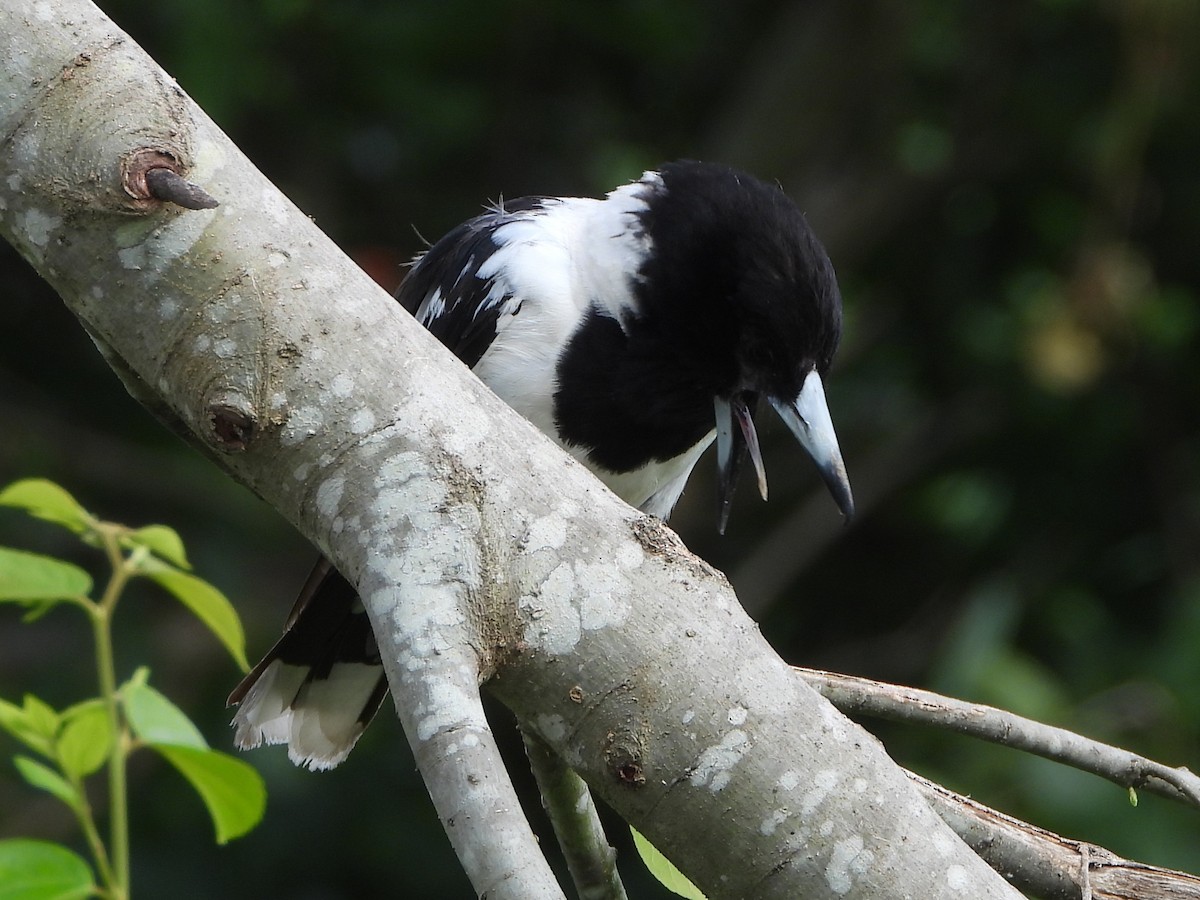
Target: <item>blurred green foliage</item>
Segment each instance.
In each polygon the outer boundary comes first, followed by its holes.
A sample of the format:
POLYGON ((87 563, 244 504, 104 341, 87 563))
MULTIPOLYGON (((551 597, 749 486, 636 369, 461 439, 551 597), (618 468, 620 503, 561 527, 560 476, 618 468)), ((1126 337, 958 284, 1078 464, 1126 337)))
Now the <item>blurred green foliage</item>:
POLYGON ((251 764, 211 748, 186 714, 148 683, 149 669, 140 666, 128 681, 119 684, 112 639, 115 614, 129 581, 151 579, 167 590, 217 637, 242 670, 246 670, 243 629, 236 612, 219 590, 192 574, 180 535, 164 524, 133 528, 96 518, 62 487, 44 479, 23 479, 0 489, 0 506, 63 528, 107 560, 109 570, 99 590, 88 571, 62 560, 0 545, 0 602, 21 607, 28 626, 63 605, 84 613, 93 636, 97 695, 77 702, 60 712, 28 692, 19 706, 0 697, 0 741, 37 754, 40 759, 17 753, 11 761, 24 780, 58 800, 74 815, 81 833, 75 843, 86 844, 92 865, 66 847, 41 840, 0 839, 0 895, 18 900, 61 900, 96 896, 112 900, 126 900, 130 895, 129 801, 127 771, 130 756, 138 750, 151 748, 175 767, 198 792, 212 819, 219 845, 246 834, 261 820, 266 801, 263 780, 251 764), (107 768, 107 816, 101 815, 90 795, 97 792, 88 778, 107 768))
MULTIPOLYGON (((333 238, 390 288, 404 260, 490 198, 528 193, 598 193, 669 157, 718 159, 779 180, 807 211, 838 267, 847 307, 847 335, 828 385, 861 514, 847 529, 782 428, 764 437, 772 500, 764 506, 744 489, 725 539, 713 528, 712 473, 703 463, 672 522, 693 548, 727 572, 784 657, 800 663, 934 687, 1003 705, 1176 764, 1197 765, 1200 752, 1200 261, 1193 244, 1200 227, 1200 8, 1187 0, 1027 0, 998 4, 625 0, 598 2, 183 2, 103 5, 333 238)), ((271 512, 160 430, 126 398, 69 315, 7 250, 0 260, 9 325, 0 334, 0 480, 44 474, 122 518, 179 522, 195 561, 240 605, 254 648, 266 649, 307 569, 310 552, 271 512)), ((344 767, 321 777, 293 771, 279 752, 255 753, 273 795, 265 826, 249 841, 215 851, 162 801, 146 806, 134 882, 170 896, 363 897, 397 892, 414 897, 469 896, 393 721, 382 716, 344 767)), ((1152 796, 1131 808, 1123 790, 1042 762, 954 737, 873 724, 900 761, 1016 815, 1147 861, 1200 871, 1200 817, 1152 796)), ((222 697, 238 674, 182 620, 147 605, 140 640, 189 674, 166 685, 221 747, 222 697)), ((66 634, 33 647, 0 619, 0 683, 44 669, 52 701, 73 676, 52 661, 82 652, 66 634)), ((62 824, 47 810, 29 810, 0 775, 0 834, 38 832, 52 839, 62 824)), ((148 772, 141 788, 173 798, 148 772)), ((631 871, 631 892, 653 895, 631 871)), ((44 552, 67 553, 39 532, 44 552)))

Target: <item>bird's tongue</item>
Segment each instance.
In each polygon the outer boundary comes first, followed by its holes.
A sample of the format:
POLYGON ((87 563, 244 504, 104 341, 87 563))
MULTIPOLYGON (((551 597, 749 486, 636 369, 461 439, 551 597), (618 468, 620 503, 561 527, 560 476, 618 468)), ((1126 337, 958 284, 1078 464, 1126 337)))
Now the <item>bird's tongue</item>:
POLYGON ((723 534, 727 525, 738 475, 748 452, 756 472, 759 490, 763 500, 767 499, 767 487, 766 476, 753 419, 754 410, 757 405, 758 395, 752 392, 742 392, 728 399, 717 397, 714 402, 717 432, 718 492, 718 531, 723 534))

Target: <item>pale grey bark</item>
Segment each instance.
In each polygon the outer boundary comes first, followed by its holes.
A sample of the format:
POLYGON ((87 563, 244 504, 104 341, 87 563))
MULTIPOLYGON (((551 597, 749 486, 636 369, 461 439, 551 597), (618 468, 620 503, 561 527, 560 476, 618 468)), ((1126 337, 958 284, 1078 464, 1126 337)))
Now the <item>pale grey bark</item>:
POLYGON ((930 725, 1021 750, 1095 774, 1127 788, 1139 789, 1200 807, 1200 777, 1185 767, 1171 767, 1120 748, 987 705, 957 700, 928 691, 824 671, 796 668, 797 674, 843 712, 930 725))
POLYGON ((158 67, 94 7, 82 0, 1 0, 0 15, 0 228, 75 311, 129 386, 304 532, 359 586, 379 639, 399 715, 442 821, 479 895, 496 898, 561 897, 517 803, 479 705, 478 686, 484 681, 577 772, 714 898, 997 898, 1017 895, 946 827, 875 741, 792 675, 744 613, 722 576, 688 554, 667 528, 632 511, 483 388, 276 191, 158 67), (183 211, 139 194, 136 161, 151 149, 221 202, 217 209, 183 211))
POLYGON ((919 786, 934 809, 976 851, 1015 885, 1041 900, 1200 900, 1200 877, 1125 859, 1099 846, 1063 837, 990 808, 970 798, 958 795, 911 772, 909 777, 919 786))

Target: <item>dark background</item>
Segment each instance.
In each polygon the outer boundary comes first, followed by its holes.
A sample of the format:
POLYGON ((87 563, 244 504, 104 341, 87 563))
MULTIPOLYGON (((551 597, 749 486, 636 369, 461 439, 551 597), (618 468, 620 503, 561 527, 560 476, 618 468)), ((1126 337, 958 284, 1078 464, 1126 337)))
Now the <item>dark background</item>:
MULTIPOLYGON (((596 195, 671 157, 719 160, 779 181, 807 212, 837 266, 846 304, 846 339, 826 386, 861 513, 847 529, 785 429, 764 423, 770 503, 744 484, 726 538, 714 534, 712 460, 703 460, 672 523, 692 548, 726 572, 780 654, 794 662, 913 684, 1003 706, 1177 764, 1200 765, 1200 306, 1200 176, 1200 6, 1179 0, 1050 0, 978 4, 867 2, 472 2, 107 1, 103 4, 298 205, 388 288, 404 260, 490 199, 533 193, 596 195)), ((272 642, 314 555, 275 513, 160 428, 122 390, 72 317, 11 249, 0 247, 0 482, 33 475, 58 479, 96 513, 135 525, 164 521, 183 533, 198 571, 225 591, 246 618, 252 658, 272 642)), ((257 832, 217 849, 198 801, 166 765, 148 756, 133 763, 134 883, 141 897, 470 897, 393 716, 381 716, 343 767, 320 776, 293 769, 278 748, 248 755, 269 780, 269 813, 257 832)), ((949 735, 870 723, 901 762, 1010 813, 1150 862, 1200 871, 1200 814, 1144 794, 1134 809, 1121 788, 1032 758, 949 735)), ((145 587, 131 591, 118 617, 120 677, 148 661, 157 685, 194 715, 215 747, 232 747, 222 698, 239 676, 220 648, 173 603, 145 587)), ((90 638, 81 619, 65 609, 25 628, 15 609, 0 609, 0 695, 12 699, 29 689, 62 707, 91 690, 90 638)), ((71 836, 69 814, 25 786, 6 762, 12 743, 0 739, 0 835, 71 836)), ((100 562, 68 545, 52 528, 0 513, 0 542, 100 562)), ((632 893, 656 896, 623 851, 632 893)))

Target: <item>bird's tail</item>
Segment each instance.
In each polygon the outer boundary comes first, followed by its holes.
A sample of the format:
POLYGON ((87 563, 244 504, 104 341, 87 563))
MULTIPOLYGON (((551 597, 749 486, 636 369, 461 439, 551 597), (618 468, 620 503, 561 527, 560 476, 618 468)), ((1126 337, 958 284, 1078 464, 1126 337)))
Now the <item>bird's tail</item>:
POLYGON ((372 628, 354 589, 326 559, 319 560, 299 596, 279 641, 230 694, 228 703, 239 707, 231 723, 236 727, 235 743, 244 750, 263 744, 287 744, 291 761, 317 771, 334 767, 346 757, 386 697, 387 685, 372 628))

